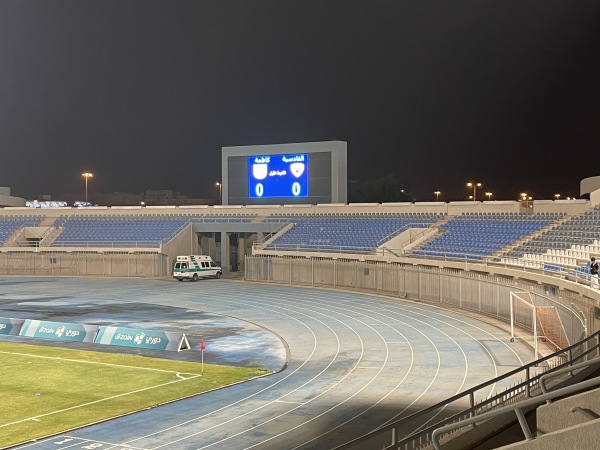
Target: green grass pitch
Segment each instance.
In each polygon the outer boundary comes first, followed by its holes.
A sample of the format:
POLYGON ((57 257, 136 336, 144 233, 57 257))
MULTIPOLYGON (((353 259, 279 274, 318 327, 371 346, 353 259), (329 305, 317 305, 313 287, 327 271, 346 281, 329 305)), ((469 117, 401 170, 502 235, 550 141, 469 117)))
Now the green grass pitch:
POLYGON ((204 365, 204 371, 200 362, 177 361, 133 355, 86 351, 0 341, 0 403, 2 410, 0 417, 0 448, 6 447, 155 406, 270 373, 270 371, 256 368, 204 365))

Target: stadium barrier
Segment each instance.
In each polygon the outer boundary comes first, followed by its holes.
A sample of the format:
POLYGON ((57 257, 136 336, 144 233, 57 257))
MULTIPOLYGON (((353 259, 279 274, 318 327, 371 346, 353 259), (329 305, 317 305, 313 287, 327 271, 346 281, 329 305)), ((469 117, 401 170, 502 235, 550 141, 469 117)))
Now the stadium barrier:
POLYGON ((25 320, 22 319, 0 318, 0 335, 19 335, 22 326, 25 320))
POLYGON ((78 324, 59 322, 26 319, 20 331, 19 336, 66 341, 85 342, 94 342, 99 329, 99 325, 78 324))
POLYGON ((168 275, 170 267, 167 261, 167 256, 156 252, 152 253, 121 251, 113 251, 93 249, 88 251, 56 252, 0 252, 0 275, 70 276, 133 277, 158 277, 168 275))
MULTIPOLYGON (((528 291, 539 308, 552 307, 560 317, 566 338, 566 345, 578 342, 595 329, 589 326, 596 318, 595 301, 553 286, 520 279, 473 271, 399 263, 317 258, 292 258, 272 256, 246 256, 245 280, 283 284, 341 289, 371 293, 432 303, 448 308, 455 308, 470 311, 509 323, 511 319, 510 296, 513 291, 528 291)), ((520 314, 512 319, 516 326, 529 332, 533 330, 532 314, 520 314)))
POLYGON ((29 319, 20 319, 0 318, 0 334, 9 335, 17 335, 25 337, 66 341, 81 342, 157 350, 166 350, 179 351, 191 348, 185 334, 181 332, 169 332, 158 330, 137 329, 113 326, 103 326, 88 324, 79 324, 29 319))
POLYGON ((122 327, 108 326, 101 326, 94 343, 100 344, 138 348, 158 350, 165 350, 178 351, 190 348, 187 338, 182 332, 169 332, 157 330, 138 329, 122 327))

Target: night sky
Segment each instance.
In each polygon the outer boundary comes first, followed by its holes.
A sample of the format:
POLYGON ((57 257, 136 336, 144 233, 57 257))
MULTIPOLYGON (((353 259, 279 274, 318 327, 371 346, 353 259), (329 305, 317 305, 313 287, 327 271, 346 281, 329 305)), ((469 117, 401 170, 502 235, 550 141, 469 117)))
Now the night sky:
POLYGON ((368 181, 393 174, 417 201, 433 201, 435 190, 443 191, 440 200, 467 200, 466 181, 480 181, 496 200, 516 199, 521 191, 540 199, 552 199, 554 193, 579 197, 579 180, 600 174, 600 1, 513 0, 258 1, 4 0, 0 2, 0 186, 10 186, 12 195, 32 199, 44 193, 57 200, 66 193, 84 192, 83 171, 94 172, 89 192, 143 192, 149 189, 171 189, 192 197, 215 197, 215 182, 221 179, 221 146, 343 140, 348 142, 348 180, 368 181))

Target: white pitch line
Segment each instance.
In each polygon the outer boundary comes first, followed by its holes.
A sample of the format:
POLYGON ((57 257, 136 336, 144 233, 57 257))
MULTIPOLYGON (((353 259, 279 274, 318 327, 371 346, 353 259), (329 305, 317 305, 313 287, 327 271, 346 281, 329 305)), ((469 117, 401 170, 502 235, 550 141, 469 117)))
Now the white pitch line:
POLYGON ((40 418, 67 411, 99 403, 117 398, 122 397, 140 392, 142 392, 157 388, 184 381, 193 379, 202 376, 197 374, 196 376, 187 378, 183 380, 181 379, 165 383, 120 394, 94 401, 59 410, 54 411, 40 415, 5 424, 1 424, 0 428, 21 423, 32 420, 38 420, 40 418))
POLYGON ((62 435, 58 436, 55 436, 46 440, 45 442, 58 439, 63 439, 61 441, 53 443, 57 445, 65 444, 70 441, 75 441, 67 445, 59 448, 59 450, 62 450, 81 445, 87 443, 91 443, 91 445, 84 447, 79 447, 84 449, 91 448, 99 448, 102 446, 92 446, 95 444, 100 444, 108 446, 106 449, 114 448, 118 448, 120 450, 128 449, 135 450, 147 450, 147 449, 140 447, 131 446, 127 444, 122 444, 101 440, 95 439, 91 439, 66 435, 62 435))
POLYGON ((112 363, 106 363, 93 361, 89 361, 57 357, 30 354, 26 353, 20 353, 14 352, 0 351, 0 353, 18 356, 24 356, 36 358, 56 360, 71 362, 83 363, 116 367, 128 368, 146 370, 162 372, 166 373, 187 374, 198 376, 198 374, 194 373, 181 372, 170 370, 152 368, 133 366, 116 364, 112 363))

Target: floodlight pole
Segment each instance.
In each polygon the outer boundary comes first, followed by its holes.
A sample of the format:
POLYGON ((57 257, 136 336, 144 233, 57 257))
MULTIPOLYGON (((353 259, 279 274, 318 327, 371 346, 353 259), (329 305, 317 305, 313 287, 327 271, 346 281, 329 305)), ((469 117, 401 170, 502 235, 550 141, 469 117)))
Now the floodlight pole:
POLYGON ((219 204, 222 205, 222 183, 218 182, 216 182, 216 186, 218 186, 219 190, 219 204))
POLYGON ((482 187, 482 183, 478 182, 468 182, 467 185, 467 187, 471 188, 472 186, 473 190, 473 200, 475 203, 476 199, 476 193, 477 187, 482 187))
POLYGON ((81 174, 84 177, 85 181, 85 202, 88 203, 88 179, 93 177, 93 173, 87 172, 85 172, 81 174))

